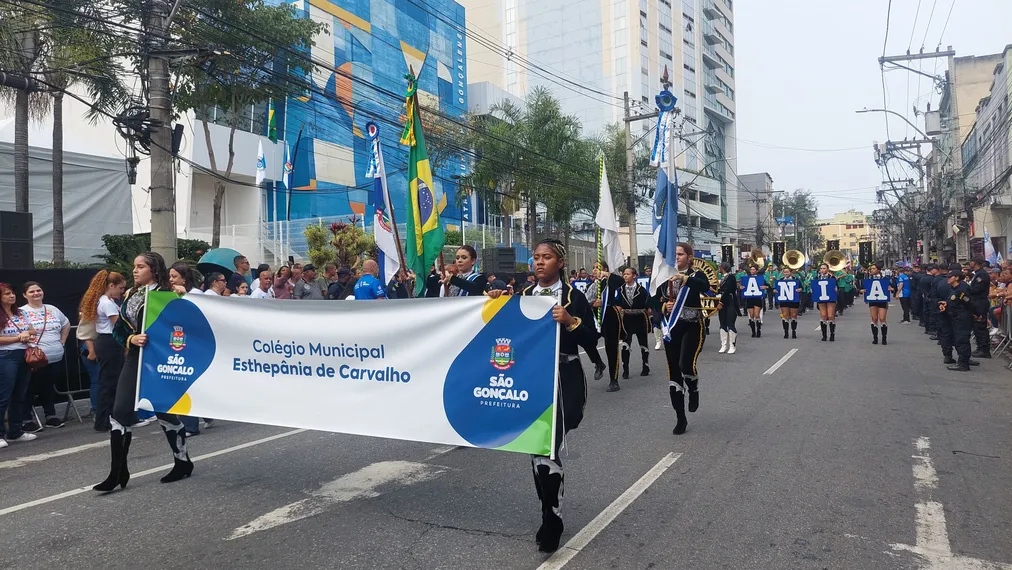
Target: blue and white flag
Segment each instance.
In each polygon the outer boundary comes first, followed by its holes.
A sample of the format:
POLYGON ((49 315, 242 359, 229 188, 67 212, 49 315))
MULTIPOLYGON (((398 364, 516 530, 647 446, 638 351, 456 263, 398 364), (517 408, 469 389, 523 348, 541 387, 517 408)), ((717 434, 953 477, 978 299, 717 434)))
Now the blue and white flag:
POLYGON ((678 188, 674 156, 671 153, 675 144, 674 131, 672 127, 675 115, 674 106, 676 100, 668 91, 663 91, 656 98, 660 113, 658 120, 658 133, 651 156, 651 164, 658 167, 657 181, 654 199, 652 222, 652 229, 655 245, 655 254, 649 292, 651 296, 655 295, 658 286, 664 283, 675 274, 678 209, 678 188))
POLYGON ((378 252, 378 265, 385 284, 389 283, 394 277, 400 268, 398 249, 389 215, 393 210, 391 204, 378 132, 378 125, 369 121, 366 129, 372 145, 369 166, 366 176, 374 179, 374 186, 371 198, 374 214, 373 230, 378 252))
POLYGON ((286 140, 285 145, 285 161, 283 169, 283 184, 288 190, 290 182, 290 176, 293 170, 293 166, 290 152, 290 148, 286 140))
POLYGON ((988 230, 985 225, 984 230, 984 256, 986 260, 990 262, 991 266, 996 266, 1001 262, 1000 254, 998 254, 990 238, 988 230))
POLYGON ((266 177, 266 161, 262 143, 262 141, 258 141, 258 153, 256 165, 256 185, 259 187, 266 177))

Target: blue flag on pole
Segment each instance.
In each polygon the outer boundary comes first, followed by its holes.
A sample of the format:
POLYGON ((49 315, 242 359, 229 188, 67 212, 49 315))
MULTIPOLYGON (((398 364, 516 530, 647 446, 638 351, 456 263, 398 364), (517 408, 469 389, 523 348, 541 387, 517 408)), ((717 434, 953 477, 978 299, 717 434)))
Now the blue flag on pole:
POLYGON ((673 125, 675 115, 674 108, 676 99, 666 89, 655 98, 659 108, 657 133, 650 163, 658 168, 652 216, 652 231, 655 243, 655 252, 652 277, 650 284, 650 294, 654 295, 658 286, 666 282, 676 272, 675 264, 677 237, 678 207, 678 185, 674 157, 671 153, 673 144, 675 139, 673 125))

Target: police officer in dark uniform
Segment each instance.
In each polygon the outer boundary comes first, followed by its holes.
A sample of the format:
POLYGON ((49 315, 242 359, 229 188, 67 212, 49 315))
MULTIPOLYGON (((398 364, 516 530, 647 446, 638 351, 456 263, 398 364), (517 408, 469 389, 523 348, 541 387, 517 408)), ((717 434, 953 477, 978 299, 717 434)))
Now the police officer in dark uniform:
POLYGON ((970 306, 973 318, 972 329, 976 344, 976 350, 972 356, 979 358, 991 358, 990 347, 990 340, 987 323, 987 316, 989 307, 990 277, 984 267, 985 261, 980 257, 974 257, 969 264, 972 275, 968 283, 970 306))
POLYGON ((944 340, 942 344, 943 353, 946 357, 945 362, 949 364, 947 369, 957 371, 969 371, 971 365, 980 364, 971 360, 970 336, 972 331, 972 320, 971 303, 969 293, 969 287, 963 280, 962 269, 955 265, 948 274, 946 284, 949 288, 948 295, 940 300, 938 304, 943 323, 939 330, 939 338, 944 340), (958 356, 958 361, 952 359, 952 349, 954 345, 958 356))
POLYGON ((920 319, 922 307, 922 297, 920 291, 920 282, 923 275, 920 265, 914 265, 912 271, 909 276, 909 283, 910 291, 909 293, 911 305, 911 313, 914 318, 920 319))
POLYGON ((924 287, 924 306, 926 315, 925 319, 925 334, 929 335, 930 340, 938 340, 937 331, 939 320, 937 303, 939 299, 937 290, 939 279, 939 267, 932 265, 929 269, 928 275, 921 280, 924 287))

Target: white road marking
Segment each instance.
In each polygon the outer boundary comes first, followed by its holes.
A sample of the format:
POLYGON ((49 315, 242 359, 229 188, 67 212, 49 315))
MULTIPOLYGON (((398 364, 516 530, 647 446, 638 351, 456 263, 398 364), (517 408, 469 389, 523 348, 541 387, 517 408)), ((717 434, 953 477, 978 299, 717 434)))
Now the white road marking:
MULTIPOLYGON (((91 484, 87 486, 63 492, 55 495, 0 509, 0 516, 6 515, 26 509, 89 492, 94 492, 91 484)), ((290 436, 305 432, 305 429, 297 429, 220 450, 192 458, 194 462, 212 458, 290 436)), ((172 464, 166 465, 131 474, 131 480, 156 473, 163 472, 171 468, 172 464)))
POLYGON ((820 332, 821 330, 821 322, 820 325, 815 328, 814 331, 816 332, 820 332))
POLYGON ((676 461, 681 457, 681 453, 669 453, 616 499, 547 560, 539 566, 537 570, 560 570, 579 553, 602 531, 637 498, 648 488, 676 461))
POLYGON ((394 483, 405 486, 430 480, 442 473, 442 469, 428 464, 404 461, 386 461, 372 464, 352 473, 346 474, 335 480, 326 484, 308 498, 286 505, 259 517, 246 525, 236 528, 226 540, 233 540, 286 524, 318 515, 335 505, 359 499, 373 498, 379 496, 378 487, 394 483))
POLYGON ((915 494, 919 497, 915 507, 916 545, 890 544, 893 550, 910 552, 918 556, 921 568, 929 569, 1000 570, 1012 570, 1012 565, 953 554, 947 532, 947 526, 943 504, 933 499, 932 492, 938 488, 937 474, 929 455, 930 445, 929 438, 919 437, 914 444, 919 454, 914 455, 913 475, 915 480, 915 494))
POLYGON ((39 462, 54 458, 73 454, 92 449, 109 446, 108 441, 100 441, 45 453, 27 456, 11 460, 0 462, 0 469, 7 469, 26 466, 31 463, 39 462))
POLYGON ((768 369, 764 373, 764 375, 771 375, 775 372, 793 356, 800 349, 794 348, 789 351, 786 355, 779 360, 768 369))

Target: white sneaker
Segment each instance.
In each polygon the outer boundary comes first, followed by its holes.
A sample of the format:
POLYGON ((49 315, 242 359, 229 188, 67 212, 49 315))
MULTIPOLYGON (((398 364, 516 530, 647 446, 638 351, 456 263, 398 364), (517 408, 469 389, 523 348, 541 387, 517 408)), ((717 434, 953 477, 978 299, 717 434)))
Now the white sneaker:
POLYGON ((33 434, 29 433, 23 433, 20 437, 13 439, 8 440, 11 442, 26 442, 36 440, 37 436, 33 434))
POLYGON ((0 449, 6 448, 9 445, 5 439, 1 438, 0 439, 0 449))
POLYGON ((144 427, 153 423, 157 421, 157 416, 151 416, 151 417, 141 420, 136 423, 130 427, 134 428, 144 427))
POLYGON ((995 327, 993 327, 989 329, 989 334, 990 336, 994 336, 1000 334, 1001 330, 995 327))

